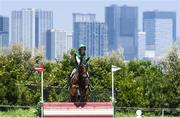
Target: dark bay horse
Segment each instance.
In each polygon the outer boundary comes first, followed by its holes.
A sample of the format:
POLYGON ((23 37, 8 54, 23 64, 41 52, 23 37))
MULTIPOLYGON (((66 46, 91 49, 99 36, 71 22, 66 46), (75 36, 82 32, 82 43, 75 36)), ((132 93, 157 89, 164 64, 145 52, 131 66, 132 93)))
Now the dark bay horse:
POLYGON ((72 76, 70 84, 70 98, 71 102, 87 102, 88 98, 89 88, 89 81, 87 71, 88 73, 88 66, 87 62, 89 59, 84 63, 83 61, 80 65, 79 65, 77 70, 73 76, 72 76))

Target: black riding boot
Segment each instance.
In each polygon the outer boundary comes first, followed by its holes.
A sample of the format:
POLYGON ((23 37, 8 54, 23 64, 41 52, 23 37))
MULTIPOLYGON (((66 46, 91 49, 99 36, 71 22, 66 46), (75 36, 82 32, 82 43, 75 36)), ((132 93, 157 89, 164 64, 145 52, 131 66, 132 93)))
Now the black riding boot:
POLYGON ((68 89, 70 87, 71 77, 69 77, 71 76, 67 77, 67 85, 68 86, 64 87, 68 89))

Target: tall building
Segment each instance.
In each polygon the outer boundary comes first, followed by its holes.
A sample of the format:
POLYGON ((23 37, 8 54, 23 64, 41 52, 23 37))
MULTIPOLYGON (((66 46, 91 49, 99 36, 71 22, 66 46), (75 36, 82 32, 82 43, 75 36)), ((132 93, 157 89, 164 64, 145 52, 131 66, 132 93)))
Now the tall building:
POLYGON ((73 47, 73 34, 71 33, 67 33, 67 41, 66 46, 67 50, 66 48, 67 52, 67 53, 71 53, 70 52, 73 47))
POLYGON ((180 45, 180 36, 177 36, 176 39, 176 43, 179 47, 180 45))
POLYGON ((137 58, 140 59, 144 59, 145 57, 145 53, 146 49, 145 45, 146 46, 145 42, 146 40, 146 33, 144 32, 138 32, 138 38, 137 45, 138 51, 137 55, 138 53, 137 58))
POLYGON ((11 44, 22 44, 23 49, 28 48, 28 49, 32 49, 32 53, 34 56, 34 49, 37 48, 44 48, 46 43, 45 44, 46 38, 46 32, 47 30, 52 28, 53 26, 53 15, 51 11, 35 10, 37 9, 30 8, 26 8, 28 9, 24 9, 12 11, 11 18, 12 19, 11 26, 12 26, 11 29, 12 34, 11 44))
POLYGON ((48 30, 47 32, 46 41, 47 39, 46 48, 46 58, 49 60, 60 59, 60 61, 63 57, 63 54, 67 52, 66 43, 67 43, 66 38, 67 40, 67 33, 65 31, 61 31, 56 29, 50 29, 52 30, 48 30))
POLYGON ((9 19, 10 18, 6 17, 0 15, 0 50, 8 47, 9 41, 9 19))
POLYGON ((156 59, 157 58, 163 55, 176 39, 176 13, 174 12, 170 12, 152 11, 148 11, 143 13, 143 31, 146 32, 146 50, 153 51, 154 51, 154 55, 156 59))
POLYGON ((73 23, 76 22, 95 22, 96 20, 96 15, 95 14, 87 13, 88 14, 82 13, 73 13, 73 23))
POLYGON ((22 44, 23 49, 28 48, 28 49, 32 49, 32 55, 34 55, 35 43, 35 9, 27 8, 29 9, 23 9, 19 11, 12 11, 11 22, 12 20, 11 27, 12 25, 11 32, 12 30, 12 34, 11 38, 12 36, 11 43, 14 44, 22 44))
POLYGON ((87 51, 88 55, 93 56, 101 56, 108 51, 108 47, 107 32, 107 25, 104 23, 95 21, 95 15, 93 14, 83 14, 79 15, 73 14, 73 30, 74 28, 73 37, 73 47, 77 49, 78 49, 79 45, 81 44, 85 44, 87 47, 87 51), (86 19, 84 18, 85 16, 86 18, 86 19), (79 17, 76 17, 77 16, 79 17))
POLYGON ((122 49, 123 47, 124 52, 124 56, 126 60, 133 59, 137 57, 137 43, 138 25, 138 7, 132 7, 124 5, 125 6, 123 6, 112 5, 105 8, 105 22, 107 23, 108 27, 108 46, 110 51, 115 50, 122 49))
POLYGON ((53 13, 52 11, 42 10, 38 9, 40 10, 36 10, 36 14, 35 18, 36 17, 35 21, 36 25, 36 30, 35 28, 36 32, 36 48, 40 48, 45 49, 46 43, 46 34, 47 30, 49 30, 53 28, 53 13))

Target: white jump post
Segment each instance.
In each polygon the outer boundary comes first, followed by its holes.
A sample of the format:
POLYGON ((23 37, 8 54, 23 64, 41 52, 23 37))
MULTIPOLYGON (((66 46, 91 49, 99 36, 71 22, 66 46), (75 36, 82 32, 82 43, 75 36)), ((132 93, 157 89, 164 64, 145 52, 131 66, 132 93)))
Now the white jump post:
MULTIPOLYGON (((43 106, 44 101, 43 94, 43 77, 44 67, 45 66, 41 65, 40 66, 35 68, 35 70, 39 73, 41 73, 41 100, 43 106)), ((44 111, 42 106, 41 108, 41 118, 43 118, 43 111, 44 111)))
POLYGON ((115 108, 114 110, 115 105, 115 101, 114 92, 114 72, 115 72, 121 69, 120 67, 115 67, 117 66, 112 65, 111 69, 112 75, 112 97, 113 111, 113 118, 115 118, 115 108))
MULTIPOLYGON (((44 100, 43 95, 44 97, 43 92, 43 70, 41 73, 41 101, 43 106, 44 100)), ((41 109, 41 118, 43 118, 43 111, 44 111, 42 106, 41 109)))

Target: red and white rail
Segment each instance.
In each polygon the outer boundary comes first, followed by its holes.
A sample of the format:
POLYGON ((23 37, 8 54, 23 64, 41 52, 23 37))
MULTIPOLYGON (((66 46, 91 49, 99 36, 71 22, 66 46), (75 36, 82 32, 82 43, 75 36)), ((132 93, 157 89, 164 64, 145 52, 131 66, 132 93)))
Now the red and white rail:
POLYGON ((44 113, 43 111, 44 118, 113 118, 113 107, 111 102, 95 102, 79 103, 61 102, 46 102, 48 103, 44 103, 43 108, 44 113))

